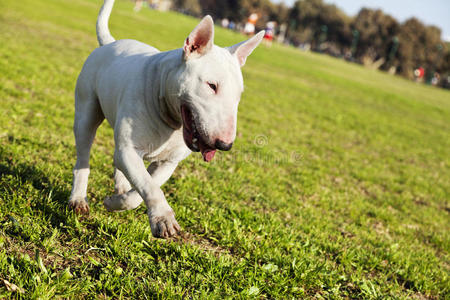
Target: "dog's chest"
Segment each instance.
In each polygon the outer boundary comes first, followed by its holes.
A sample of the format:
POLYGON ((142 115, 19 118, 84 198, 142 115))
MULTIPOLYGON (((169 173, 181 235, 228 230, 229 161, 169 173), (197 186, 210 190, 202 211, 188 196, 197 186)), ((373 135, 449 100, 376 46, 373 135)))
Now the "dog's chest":
POLYGON ((183 137, 181 131, 175 131, 167 140, 156 147, 155 145, 151 143, 146 147, 146 151, 142 151, 143 153, 143 158, 148 161, 154 162, 155 161, 172 161, 177 162, 182 160, 188 156, 191 152, 187 147, 184 142, 183 137))

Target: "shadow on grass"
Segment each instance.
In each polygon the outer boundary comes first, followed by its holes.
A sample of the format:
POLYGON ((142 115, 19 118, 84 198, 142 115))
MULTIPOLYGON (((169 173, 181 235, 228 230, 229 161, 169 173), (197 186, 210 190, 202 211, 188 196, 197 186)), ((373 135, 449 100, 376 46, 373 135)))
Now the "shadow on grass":
POLYGON ((19 192, 23 199, 13 200, 16 201, 30 202, 29 206, 33 211, 37 211, 44 216, 47 216, 50 223, 53 227, 61 227, 66 221, 69 214, 67 208, 67 200, 71 192, 51 182, 50 177, 36 166, 29 163, 21 162, 20 157, 10 152, 2 145, 0 145, 0 188, 5 205, 13 210, 15 204, 12 199, 13 195, 19 192), (31 183, 31 185, 41 197, 30 197, 33 199, 27 199, 27 190, 24 186, 31 183), (8 179, 7 177, 13 177, 8 179))

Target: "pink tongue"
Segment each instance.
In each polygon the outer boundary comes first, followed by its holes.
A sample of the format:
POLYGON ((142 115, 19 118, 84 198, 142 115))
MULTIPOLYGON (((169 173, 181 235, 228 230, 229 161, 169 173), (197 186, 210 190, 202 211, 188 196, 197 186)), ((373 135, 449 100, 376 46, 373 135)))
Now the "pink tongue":
POLYGON ((209 162, 212 160, 215 154, 216 150, 211 150, 210 149, 202 151, 202 154, 204 161, 209 162))

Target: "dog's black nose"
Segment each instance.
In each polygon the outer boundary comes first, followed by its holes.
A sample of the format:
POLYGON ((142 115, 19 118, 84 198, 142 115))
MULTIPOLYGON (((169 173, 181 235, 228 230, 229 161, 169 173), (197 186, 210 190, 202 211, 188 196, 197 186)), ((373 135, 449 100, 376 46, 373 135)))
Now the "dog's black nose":
POLYGON ((216 140, 215 145, 216 149, 226 151, 230 150, 232 147, 233 143, 230 143, 228 144, 220 140, 216 140))

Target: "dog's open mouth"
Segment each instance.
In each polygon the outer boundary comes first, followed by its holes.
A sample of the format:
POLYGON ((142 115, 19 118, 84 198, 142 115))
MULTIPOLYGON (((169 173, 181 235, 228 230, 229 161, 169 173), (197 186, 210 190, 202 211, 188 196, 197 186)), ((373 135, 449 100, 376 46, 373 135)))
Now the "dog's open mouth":
POLYGON ((191 110, 185 105, 181 105, 181 111, 183 123, 183 137, 186 144, 191 151, 197 152, 201 152, 203 157, 204 161, 209 162, 212 160, 215 154, 216 150, 212 148, 206 143, 197 129, 191 110))

